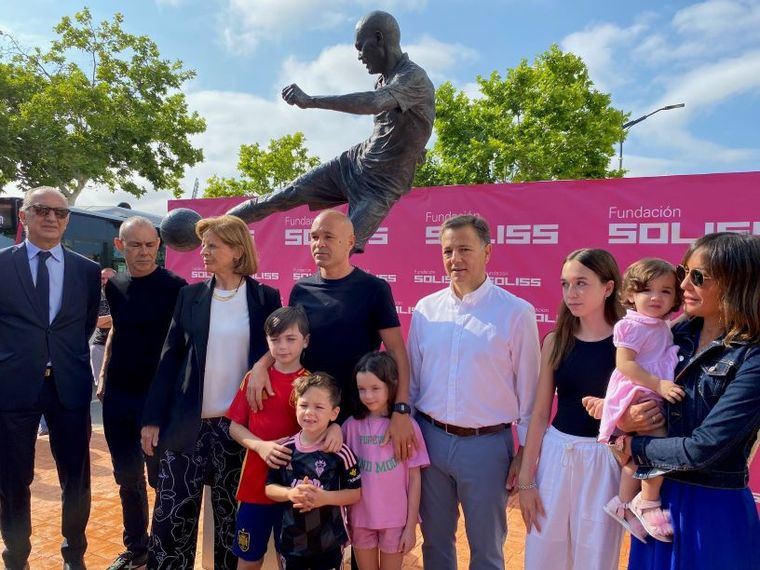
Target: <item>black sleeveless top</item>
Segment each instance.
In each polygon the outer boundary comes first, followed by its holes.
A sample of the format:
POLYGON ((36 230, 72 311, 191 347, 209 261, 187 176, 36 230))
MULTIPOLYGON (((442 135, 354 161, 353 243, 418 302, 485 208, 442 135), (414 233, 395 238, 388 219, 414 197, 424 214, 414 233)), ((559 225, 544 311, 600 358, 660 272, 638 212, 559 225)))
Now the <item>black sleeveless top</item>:
POLYGON ((582 437, 598 437, 600 421, 592 418, 586 411, 582 404, 581 399, 586 396, 604 397, 609 379, 615 367, 615 357, 616 351, 612 335, 602 341, 587 342, 576 339, 572 350, 554 373, 554 377, 557 394, 557 412, 552 423, 553 427, 566 434, 582 437))

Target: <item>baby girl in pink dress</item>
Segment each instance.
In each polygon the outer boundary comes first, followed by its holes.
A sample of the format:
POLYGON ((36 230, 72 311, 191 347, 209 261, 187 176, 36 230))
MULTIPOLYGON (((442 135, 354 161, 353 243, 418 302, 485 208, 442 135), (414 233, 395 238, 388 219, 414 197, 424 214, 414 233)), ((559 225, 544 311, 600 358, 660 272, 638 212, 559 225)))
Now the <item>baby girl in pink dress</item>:
MULTIPOLYGON (((685 394, 673 381, 678 349, 673 343, 672 335, 666 317, 680 306, 681 298, 674 266, 660 259, 643 259, 631 265, 626 271, 621 295, 624 305, 629 307, 627 314, 614 326, 613 339, 616 349, 616 368, 610 379, 606 393, 598 441, 608 443, 621 433, 616 424, 630 405, 647 400, 657 400, 661 407, 661 413, 665 416, 664 400, 674 403, 681 400, 685 394)), ((605 511, 617 520, 635 536, 644 542, 646 536, 641 529, 654 538, 668 542, 672 540, 672 529, 667 514, 660 509, 660 491, 662 476, 640 481, 634 478, 635 466, 629 457, 625 457, 619 492, 605 507, 605 511), (634 515, 642 524, 636 525, 634 515)), ((666 427, 645 432, 649 436, 662 437, 667 436, 666 427)))

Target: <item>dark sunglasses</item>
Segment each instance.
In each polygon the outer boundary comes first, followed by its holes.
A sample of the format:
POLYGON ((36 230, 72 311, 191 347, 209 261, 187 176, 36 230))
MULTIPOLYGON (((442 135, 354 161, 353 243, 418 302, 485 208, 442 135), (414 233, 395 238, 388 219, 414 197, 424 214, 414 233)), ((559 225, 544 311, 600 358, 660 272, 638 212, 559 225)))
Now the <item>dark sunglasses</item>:
POLYGON ((64 219, 68 217, 71 211, 67 208, 59 208, 46 206, 42 205, 34 204, 30 206, 34 213, 39 216, 45 218, 52 211, 57 219, 64 219))
POLYGON ((692 284, 696 287, 703 287, 706 280, 710 280, 712 278, 706 275, 705 275, 703 271, 699 269, 689 269, 688 266, 682 265, 678 265, 676 268, 676 274, 678 282, 681 282, 688 276, 692 284))

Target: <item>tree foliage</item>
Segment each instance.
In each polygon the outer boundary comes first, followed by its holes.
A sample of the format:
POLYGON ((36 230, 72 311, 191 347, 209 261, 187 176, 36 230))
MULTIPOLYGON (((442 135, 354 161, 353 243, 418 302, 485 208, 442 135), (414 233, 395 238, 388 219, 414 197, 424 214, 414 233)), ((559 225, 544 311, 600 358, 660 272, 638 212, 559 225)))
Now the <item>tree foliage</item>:
POLYGON ((477 80, 482 97, 472 99, 446 82, 439 87, 436 94, 436 140, 425 161, 416 173, 415 186, 612 177, 622 176, 622 172, 609 169, 610 159, 615 153, 615 144, 623 137, 622 125, 627 115, 611 106, 611 96, 595 90, 585 65, 579 57, 561 51, 558 46, 553 45, 530 65, 524 60, 516 67, 508 70, 505 78, 494 71, 488 79, 478 76, 477 80))
POLYGON ((45 53, 39 47, 27 50, 12 36, 4 35, 0 63, 0 185, 16 180, 23 190, 43 184, 59 187, 73 204, 88 183, 104 185, 112 191, 122 189, 136 196, 144 195, 149 188, 170 190, 177 196, 181 194, 180 183, 185 168, 202 160, 202 151, 190 145, 189 136, 205 131, 205 121, 195 112, 189 113, 181 86, 196 73, 184 68, 182 62, 161 59, 157 45, 148 37, 129 34, 122 30, 123 15, 116 13, 111 21, 103 21, 96 27, 87 8, 71 17, 64 17, 54 29, 57 36, 45 53))
POLYGON ((240 145, 238 167, 240 178, 222 178, 215 176, 209 178, 204 193, 204 197, 214 197, 248 195, 262 195, 281 188, 294 179, 317 166, 320 162, 316 156, 309 156, 305 143, 305 138, 302 131, 271 140, 265 150, 257 143, 250 145, 240 145))

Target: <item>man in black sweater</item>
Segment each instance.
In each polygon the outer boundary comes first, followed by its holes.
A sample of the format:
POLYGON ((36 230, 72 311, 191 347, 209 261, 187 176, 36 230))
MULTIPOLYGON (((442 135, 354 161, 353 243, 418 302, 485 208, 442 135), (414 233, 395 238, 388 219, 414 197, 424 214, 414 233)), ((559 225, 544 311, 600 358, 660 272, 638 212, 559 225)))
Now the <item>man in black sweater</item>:
MULTIPOLYGON (((145 461, 140 442, 141 416, 149 386, 156 370, 179 291, 186 284, 185 280, 156 264, 159 240, 155 226, 146 218, 135 216, 123 222, 115 242, 117 249, 123 253, 128 271, 115 276, 106 284, 105 293, 111 310, 112 326, 107 341, 98 387, 98 397, 103 401, 103 422, 106 440, 112 457, 115 478, 120 490, 124 527, 123 539, 127 550, 115 559, 108 570, 117 570, 140 567, 146 563, 148 544, 148 508, 145 478, 145 461)), ((148 481, 155 487, 157 465, 148 460, 148 481)))

